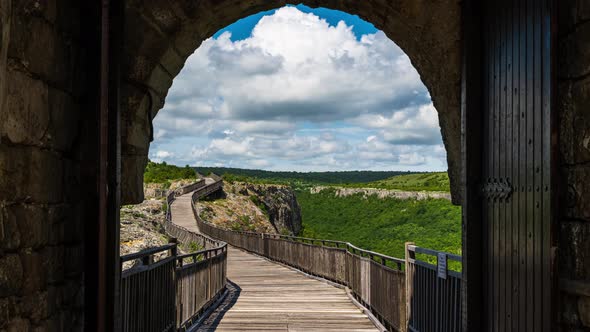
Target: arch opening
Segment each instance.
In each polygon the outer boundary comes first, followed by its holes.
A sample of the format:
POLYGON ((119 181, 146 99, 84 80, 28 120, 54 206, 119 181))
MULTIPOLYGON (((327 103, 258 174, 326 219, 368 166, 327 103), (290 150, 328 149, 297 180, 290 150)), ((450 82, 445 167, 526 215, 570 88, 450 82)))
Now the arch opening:
MULTIPOLYGON (((162 107, 174 79, 183 67, 187 58, 204 40, 229 24, 250 14, 283 6, 285 3, 276 4, 254 3, 238 6, 229 2, 188 6, 180 2, 172 2, 166 5, 153 2, 143 4, 130 1, 126 9, 128 26, 133 27, 126 32, 122 113, 122 180, 123 203, 136 202, 142 200, 142 173, 148 158, 149 144, 155 134, 152 121, 162 107), (134 38, 140 30, 144 38, 134 38)), ((453 2, 439 5, 446 7, 445 11, 427 10, 419 6, 402 3, 394 8, 378 1, 370 1, 362 5, 349 3, 333 3, 329 1, 302 2, 312 7, 325 7, 357 15, 384 32, 389 39, 394 40, 407 55, 429 91, 438 114, 443 140, 447 153, 448 166, 454 201, 459 202, 460 198, 459 173, 460 156, 459 63, 459 38, 448 38, 459 34, 459 5, 453 2), (444 27, 434 27, 429 22, 441 19, 440 15, 448 15, 445 21, 450 22, 444 27), (448 58, 448 65, 440 66, 440 59, 448 58)))
POLYGON ((150 147, 150 160, 182 165, 251 168, 284 171, 346 171, 361 170, 384 171, 446 171, 447 167, 437 116, 428 92, 406 55, 380 31, 367 22, 341 12, 326 10, 316 11, 304 6, 288 7, 251 16, 226 27, 204 42, 188 59, 183 70, 176 78, 167 96, 165 105, 154 119, 154 140, 150 147))

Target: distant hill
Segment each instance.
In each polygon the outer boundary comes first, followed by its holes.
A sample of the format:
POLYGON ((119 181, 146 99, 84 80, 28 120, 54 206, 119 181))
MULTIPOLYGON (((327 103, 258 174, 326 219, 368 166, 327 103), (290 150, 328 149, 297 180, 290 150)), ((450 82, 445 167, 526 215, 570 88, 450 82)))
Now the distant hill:
MULTIPOLYGON (((447 172, 432 172, 430 173, 420 173, 399 175, 389 178, 375 181, 360 185, 363 186, 374 188, 410 191, 439 191, 450 192, 450 184, 448 174, 447 172)), ((353 187, 359 187, 359 185, 349 185, 353 187)))
POLYGON ((196 179, 196 175, 195 170, 188 166, 183 167, 179 167, 174 165, 169 165, 165 162, 159 163, 148 161, 144 174, 144 182, 147 183, 168 183, 168 184, 172 181, 183 179, 196 179))
POLYGON ((349 184, 373 182, 390 178, 394 176, 401 175, 415 174, 415 172, 405 171, 339 171, 317 172, 274 171, 270 171, 251 169, 230 168, 222 167, 195 167, 195 170, 200 173, 206 175, 212 172, 219 175, 232 175, 235 180, 247 181, 258 180, 262 182, 287 183, 294 182, 301 182, 313 184, 349 184))

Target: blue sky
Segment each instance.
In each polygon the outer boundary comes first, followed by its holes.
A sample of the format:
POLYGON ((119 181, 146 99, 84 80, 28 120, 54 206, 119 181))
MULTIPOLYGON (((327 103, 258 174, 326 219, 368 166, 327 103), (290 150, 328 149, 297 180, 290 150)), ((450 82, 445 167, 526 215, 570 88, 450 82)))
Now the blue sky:
MULTIPOLYGON (((301 4, 293 7, 304 13, 311 13, 327 21, 329 25, 336 26, 340 21, 344 21, 348 26, 352 26, 352 31, 359 40, 363 34, 373 34, 378 31, 373 24, 363 20, 356 15, 352 15, 344 12, 323 8, 312 8, 301 4)), ((230 32, 232 35, 230 39, 234 41, 242 40, 250 37, 252 30, 263 16, 268 16, 272 15, 277 11, 275 10, 266 11, 246 17, 220 30, 214 34, 213 38, 218 38, 223 32, 230 32)))
POLYGON ((371 24, 353 15, 322 8, 314 9, 300 5, 261 13, 242 19, 223 29, 204 42, 187 61, 183 70, 176 78, 168 94, 165 105, 154 120, 155 139, 150 148, 150 159, 181 165, 209 165, 277 170, 317 171, 336 170, 446 170, 446 156, 442 143, 436 113, 427 90, 404 52, 371 24))

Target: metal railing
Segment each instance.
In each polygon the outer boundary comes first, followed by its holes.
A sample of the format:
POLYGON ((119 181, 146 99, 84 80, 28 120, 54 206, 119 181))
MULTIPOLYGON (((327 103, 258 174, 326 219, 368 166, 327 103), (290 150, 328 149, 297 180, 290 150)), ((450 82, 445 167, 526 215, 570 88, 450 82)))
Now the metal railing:
POLYGON ((406 248, 406 278, 408 329, 415 332, 424 332, 433 331, 448 332, 461 331, 461 287, 462 277, 460 272, 449 269, 449 261, 462 262, 461 256, 423 248, 407 243, 406 248), (429 263, 416 255, 436 257, 436 265, 429 263))

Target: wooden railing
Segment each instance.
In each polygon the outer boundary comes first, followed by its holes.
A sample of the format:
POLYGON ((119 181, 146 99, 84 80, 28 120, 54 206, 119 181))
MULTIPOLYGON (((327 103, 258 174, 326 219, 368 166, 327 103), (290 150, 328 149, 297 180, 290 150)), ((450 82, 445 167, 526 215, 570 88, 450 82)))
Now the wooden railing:
POLYGON ((226 230, 203 221, 198 214, 196 206, 199 198, 220 189, 221 179, 201 189, 192 196, 193 209, 198 227, 202 233, 230 244, 308 273, 348 287, 356 299, 372 312, 389 331, 459 331, 461 314, 461 272, 449 270, 445 263, 443 271, 437 276, 442 265, 435 266, 416 258, 415 254, 432 255, 461 263, 460 256, 418 247, 409 244, 405 260, 362 249, 345 242, 279 235, 226 230))
POLYGON ((201 251, 180 256, 177 257, 176 282, 176 307, 178 327, 181 331, 186 330, 193 325, 200 316, 225 289, 227 280, 227 244, 220 247, 201 251))
POLYGON ((418 332, 434 331, 449 332, 461 332, 461 287, 462 277, 460 272, 449 269, 450 261, 461 262, 461 256, 451 254, 418 247, 408 242, 406 246, 407 303, 408 323, 408 330, 418 332), (437 265, 430 264, 416 255, 436 257, 437 265))
POLYGON ((146 250, 141 252, 127 255, 121 257, 121 267, 124 262, 141 260, 141 265, 121 272, 120 303, 123 332, 140 331, 174 331, 176 327, 175 298, 176 293, 175 289, 176 243, 160 247, 146 250), (154 261, 155 254, 168 254, 158 261, 154 261))
POLYGON ((177 241, 184 243, 194 243, 206 249, 178 256, 176 243, 135 253, 121 257, 121 270, 124 262, 139 260, 140 265, 121 272, 121 305, 122 331, 184 331, 194 324, 195 320, 224 292, 227 280, 227 243, 193 232, 172 222, 171 205, 177 196, 196 190, 208 194, 211 187, 205 185, 205 180, 202 179, 195 183, 169 192, 166 198, 168 208, 164 225, 166 232, 177 241), (155 257, 165 256, 156 262, 155 257))
MULTIPOLYGON (((403 270, 404 260, 361 249, 349 243, 343 242, 270 234, 226 230, 205 222, 198 215, 196 205, 199 199, 205 195, 194 193, 193 198, 193 209, 201 233, 228 243, 232 245, 293 267, 311 275, 320 277, 348 287, 356 299, 372 312, 389 331, 405 331, 406 322, 405 289, 405 274, 403 270)), ((207 187, 221 183, 220 179, 207 187)), ((215 188, 212 192, 219 189, 218 184, 215 188)), ((202 193, 207 192, 204 187, 202 193)))
MULTIPOLYGON (((322 278, 327 279, 347 287, 356 299, 360 302, 390 331, 459 331, 461 314, 461 273, 447 268, 446 259, 461 262, 460 256, 434 251, 407 244, 405 260, 362 249, 345 242, 279 235, 226 230, 205 222, 199 217, 197 203, 199 199, 221 189, 223 184, 219 177, 213 184, 193 186, 192 209, 201 234, 194 233, 170 222, 171 214, 167 215, 166 229, 171 233, 176 232, 184 241, 201 243, 207 249, 186 255, 177 256, 174 244, 121 257, 121 262, 140 259, 142 263, 140 267, 123 271, 121 285, 122 301, 123 331, 163 331, 186 330, 223 291, 226 283, 227 243, 322 278), (436 267, 416 255, 435 255, 439 260, 436 267), (169 255, 155 262, 153 256, 169 250, 169 255)), ((166 201, 171 204, 181 191, 169 194, 166 201)))

